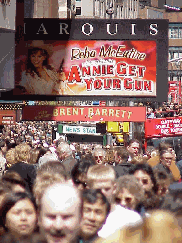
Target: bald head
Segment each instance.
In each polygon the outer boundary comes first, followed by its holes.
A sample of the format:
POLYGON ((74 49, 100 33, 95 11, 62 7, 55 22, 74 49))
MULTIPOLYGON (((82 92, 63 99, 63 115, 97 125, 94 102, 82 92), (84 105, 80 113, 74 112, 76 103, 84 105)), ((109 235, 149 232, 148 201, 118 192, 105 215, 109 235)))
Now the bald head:
POLYGON ((68 183, 63 183, 65 184, 59 183, 52 185, 49 187, 47 189, 44 194, 42 198, 41 204, 43 207, 44 203, 49 203, 50 207, 52 204, 52 207, 57 207, 75 205, 78 207, 81 203, 80 195, 78 190, 72 185, 68 183))
POLYGON ((55 184, 49 187, 48 187, 43 196, 41 200, 41 205, 39 219, 39 225, 42 232, 45 236, 48 242, 51 243, 57 241, 61 243, 66 243, 64 242, 71 243, 76 239, 78 234, 81 216, 81 201, 79 191, 73 186, 69 184, 55 184))

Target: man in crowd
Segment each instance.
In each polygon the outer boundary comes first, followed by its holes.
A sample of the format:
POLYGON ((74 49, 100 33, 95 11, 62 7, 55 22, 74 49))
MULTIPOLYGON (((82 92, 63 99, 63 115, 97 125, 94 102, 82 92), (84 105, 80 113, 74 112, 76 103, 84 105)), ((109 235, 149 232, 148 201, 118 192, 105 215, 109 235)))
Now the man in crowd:
POLYGON ((107 218, 105 223, 102 228, 99 232, 98 235, 103 238, 107 237, 116 231, 116 230, 129 225, 138 223, 142 220, 138 213, 135 212, 127 209, 116 204, 114 200, 114 195, 116 191, 116 174, 112 166, 108 165, 107 166, 103 165, 94 165, 90 167, 89 168, 87 174, 87 179, 88 187, 94 189, 100 189, 107 199, 111 205, 111 210, 107 218))
POLYGON ((81 225, 80 237, 83 243, 89 243, 94 242, 97 238, 98 240, 98 232, 101 228, 105 222, 106 219, 110 211, 110 205, 108 201, 102 192, 98 189, 94 190, 95 189, 89 189, 84 191, 82 196, 83 202, 83 212, 82 216, 81 225))
POLYGON ((56 144, 56 149, 57 155, 60 161, 62 161, 63 164, 67 173, 71 174, 71 171, 76 163, 76 159, 74 157, 73 159, 72 151, 69 144, 66 141, 62 140, 58 140, 56 144))
POLYGON ((93 151, 93 156, 95 160, 95 163, 98 164, 104 164, 105 163, 106 155, 106 151, 102 148, 95 148, 93 151))
POLYGON ((161 155, 162 151, 167 150, 173 155, 173 159, 170 163, 169 167, 168 167, 171 173, 172 174, 175 181, 179 181, 181 177, 180 172, 176 164, 176 156, 171 144, 163 142, 160 142, 158 148, 159 154, 149 159, 147 162, 152 168, 158 165, 159 163, 160 165, 161 155))
POLYGON ((40 210, 39 215, 39 223, 40 231, 47 241, 47 243, 76 243, 78 239, 79 229, 80 231, 81 211, 81 200, 80 195, 78 190, 70 184, 64 184, 66 183, 60 184, 59 183, 51 186, 46 190, 41 200, 40 210))
POLYGON ((126 148, 124 147, 119 146, 119 147, 114 148, 114 158, 116 166, 114 167, 113 167, 116 172, 117 177, 119 177, 123 175, 129 174, 129 169, 131 168, 132 164, 128 162, 127 163, 129 156, 129 154, 126 148))
POLYGON ((128 159, 129 163, 135 156, 137 156, 141 155, 141 145, 139 141, 140 140, 135 139, 131 139, 128 144, 127 149, 129 153, 129 157, 128 159))

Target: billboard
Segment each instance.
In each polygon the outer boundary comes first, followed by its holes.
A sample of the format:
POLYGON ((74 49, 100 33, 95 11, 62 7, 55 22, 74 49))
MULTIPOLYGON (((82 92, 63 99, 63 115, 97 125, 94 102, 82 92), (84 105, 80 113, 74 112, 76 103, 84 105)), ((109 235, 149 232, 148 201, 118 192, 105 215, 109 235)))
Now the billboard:
POLYGON ((176 136, 182 135, 182 117, 170 117, 168 118, 163 118, 151 119, 147 119, 145 123, 145 137, 148 138, 157 137, 176 136))
POLYGON ((22 94, 43 95, 55 95, 84 96, 90 95, 93 96, 111 96, 115 95, 120 96, 148 96, 152 97, 156 96, 156 43, 154 40, 150 41, 145 40, 143 41, 120 41, 88 40, 86 43, 85 40, 53 41, 42 41, 35 40, 26 42, 27 51, 22 62, 16 63, 17 68, 20 72, 19 79, 16 84, 21 86, 22 94), (51 54, 49 61, 45 57, 41 50, 45 50, 51 54), (41 70, 42 77, 36 72, 36 68, 41 70), (47 64, 43 65, 45 60, 47 64))
POLYGON ((12 93, 12 95, 22 99, 37 100, 63 98, 72 96, 77 97, 106 97, 106 99, 111 99, 108 97, 114 96, 126 98, 131 97, 154 98, 160 101, 167 100, 167 68, 168 46, 168 21, 160 19, 137 19, 133 20, 129 19, 125 20, 121 19, 75 19, 71 20, 65 19, 31 19, 25 18, 21 39, 16 40, 15 67, 15 88, 12 93))
POLYGON ((25 106, 23 109, 22 119, 25 120, 33 120, 37 121, 41 120, 68 121, 123 121, 142 122, 146 120, 146 108, 144 107, 96 107, 98 106, 91 107, 87 107, 79 106, 81 107, 61 106, 25 106))

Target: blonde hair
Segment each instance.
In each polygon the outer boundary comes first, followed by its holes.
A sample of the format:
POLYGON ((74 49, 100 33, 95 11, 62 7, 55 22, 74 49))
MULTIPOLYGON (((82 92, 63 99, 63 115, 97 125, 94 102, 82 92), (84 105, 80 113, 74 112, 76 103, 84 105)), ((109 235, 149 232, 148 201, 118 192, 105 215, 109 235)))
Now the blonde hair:
POLYGON ((28 162, 30 158, 30 152, 31 148, 28 144, 24 143, 22 143, 18 145, 15 148, 15 161, 16 163, 25 161, 28 162))
POLYGON ((99 165, 94 165, 89 167, 87 174, 87 183, 90 184, 91 184, 96 181, 101 180, 112 180, 114 183, 116 179, 116 175, 115 171, 112 166, 108 165, 105 165, 101 164, 99 165))
POLYGON ((12 148, 8 150, 5 157, 6 157, 6 161, 9 166, 8 167, 16 163, 15 158, 15 148, 12 148))
POLYGON ((50 171, 42 171, 42 172, 37 174, 34 184, 33 189, 33 193, 36 200, 37 207, 38 206, 40 206, 41 199, 43 195, 45 190, 51 185, 55 184, 56 183, 62 183, 66 181, 65 176, 60 174, 58 171, 58 173, 50 171))

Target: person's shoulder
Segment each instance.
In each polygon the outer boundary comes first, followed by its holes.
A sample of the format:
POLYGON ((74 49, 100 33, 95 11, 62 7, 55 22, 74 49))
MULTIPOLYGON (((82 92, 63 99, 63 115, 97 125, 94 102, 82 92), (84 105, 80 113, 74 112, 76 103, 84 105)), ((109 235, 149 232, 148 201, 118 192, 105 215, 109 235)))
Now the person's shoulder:
POLYGON ((132 221, 141 221, 142 219, 138 212, 125 208, 119 205, 116 206, 115 215, 117 214, 118 218, 120 214, 121 215, 123 216, 121 217, 126 217, 124 218, 130 221, 132 218, 132 221))

